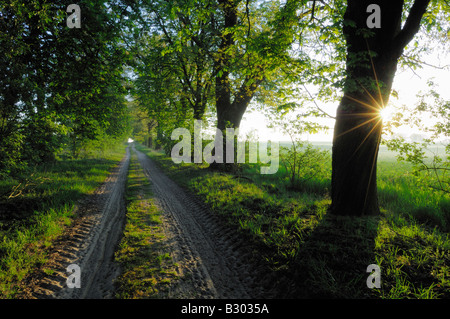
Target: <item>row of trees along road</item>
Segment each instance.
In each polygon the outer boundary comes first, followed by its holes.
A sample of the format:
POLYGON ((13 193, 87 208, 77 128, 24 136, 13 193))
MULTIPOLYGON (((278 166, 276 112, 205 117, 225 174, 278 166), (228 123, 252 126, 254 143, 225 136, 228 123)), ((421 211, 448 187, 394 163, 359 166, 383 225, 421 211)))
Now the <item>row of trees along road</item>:
MULTIPOLYGON (((376 178, 376 164, 382 129, 379 111, 388 101, 398 64, 411 65, 418 61, 423 47, 415 36, 420 30, 435 38, 448 39, 450 5, 447 0, 334 0, 327 1, 287 0, 260 1, 250 0, 116 0, 112 1, 82 0, 77 2, 81 9, 81 28, 70 28, 66 25, 68 1, 24 0, 0 1, 0 170, 7 174, 27 164, 52 159, 62 144, 72 145, 74 157, 84 142, 104 136, 122 138, 130 132, 129 113, 139 116, 133 123, 156 131, 157 141, 169 151, 172 143, 170 136, 174 128, 192 126, 192 119, 204 119, 211 114, 216 115, 216 127, 224 132, 226 127, 239 128, 244 114, 253 100, 263 113, 268 108, 275 110, 300 110, 309 106, 311 101, 340 101, 337 109, 332 159, 332 212, 336 214, 364 215, 378 213, 376 178), (311 84, 317 89, 314 96, 305 88, 311 84), (130 93, 136 98, 128 103, 124 97, 130 93), (367 9, 377 4, 375 13, 367 9)), ((327 116, 322 110, 305 113, 327 116)))
POLYGON ((377 155, 381 139, 382 125, 380 111, 388 102, 398 63, 405 65, 420 58, 421 44, 413 41, 420 28, 431 35, 448 39, 449 5, 448 1, 426 0, 406 1, 402 0, 288 1, 184 0, 180 1, 137 1, 141 35, 138 41, 136 94, 140 102, 165 130, 180 123, 174 114, 192 114, 193 119, 203 119, 208 108, 215 110, 218 130, 228 127, 238 128, 244 113, 252 99, 263 103, 267 107, 284 105, 298 107, 299 103, 290 102, 288 98, 303 96, 294 88, 311 83, 319 87, 316 99, 327 99, 338 96, 340 101, 336 114, 332 156, 332 212, 336 214, 370 215, 379 213, 376 178, 377 155), (405 49, 409 56, 417 59, 404 60, 405 49), (376 11, 367 9, 373 4, 377 5, 376 11))

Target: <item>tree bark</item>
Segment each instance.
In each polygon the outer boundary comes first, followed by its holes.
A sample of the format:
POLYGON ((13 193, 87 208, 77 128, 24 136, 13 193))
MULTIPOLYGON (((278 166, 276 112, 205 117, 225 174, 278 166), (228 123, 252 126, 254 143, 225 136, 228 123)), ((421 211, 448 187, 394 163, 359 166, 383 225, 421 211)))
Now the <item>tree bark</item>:
POLYGON ((404 28, 401 30, 401 19, 403 7, 403 0, 348 0, 348 4, 344 18, 346 23, 343 30, 347 44, 347 74, 344 90, 344 95, 337 109, 332 152, 332 203, 329 212, 339 215, 354 215, 358 216, 379 214, 379 208, 377 192, 377 160, 382 128, 382 122, 379 112, 388 102, 399 58, 405 46, 413 37, 418 30, 421 19, 430 0, 416 0, 411 10, 404 28), (379 5, 381 10, 381 28, 369 29, 367 25, 367 17, 371 14, 366 12, 367 7, 373 3, 379 5))

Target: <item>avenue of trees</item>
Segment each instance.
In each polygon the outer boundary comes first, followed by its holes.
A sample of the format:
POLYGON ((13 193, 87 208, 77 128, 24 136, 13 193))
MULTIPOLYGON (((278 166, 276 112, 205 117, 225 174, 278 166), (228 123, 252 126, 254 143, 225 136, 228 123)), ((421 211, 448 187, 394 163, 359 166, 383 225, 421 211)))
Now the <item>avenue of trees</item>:
MULTIPOLYGON (((448 16, 449 4, 445 1, 418 0, 414 1, 363 1, 359 0, 337 1, 289 1, 143 1, 138 5, 145 30, 140 38, 140 55, 136 92, 138 99, 156 120, 158 135, 165 135, 168 144, 171 130, 164 127, 188 127, 186 113, 195 119, 202 119, 209 108, 215 115, 215 126, 223 132, 226 127, 240 128, 241 120, 251 101, 276 110, 307 109, 311 103, 306 92, 294 89, 312 83, 319 89, 315 99, 325 101, 336 100, 337 107, 332 156, 332 202, 331 211, 337 214, 370 215, 379 213, 376 178, 377 157, 383 127, 380 111, 388 103, 398 65, 417 68, 424 47, 415 36, 424 31, 429 37, 445 46, 449 33, 448 16)), ((312 112, 318 116, 326 116, 320 108, 312 112)))
MULTIPOLYGON (((398 66, 417 68, 428 44, 420 42, 417 36, 421 32, 448 51, 450 15, 450 3, 445 0, 276 0, 270 1, 236 0, 153 0, 78 1, 81 11, 81 28, 69 28, 66 23, 68 1, 4 1, 0 3, 0 172, 7 174, 31 164, 51 160, 63 149, 68 149, 74 158, 91 140, 106 143, 122 139, 132 132, 148 144, 169 150, 176 141, 171 141, 171 132, 178 127, 192 127, 193 119, 206 121, 212 115, 216 129, 239 128, 244 114, 252 103, 261 112, 283 112, 300 111, 307 116, 330 116, 319 107, 319 103, 334 101, 337 107, 332 154, 331 212, 337 214, 370 215, 379 213, 376 178, 377 156, 383 128, 380 111, 389 101, 394 79, 398 66), (306 90, 307 84, 317 89, 313 94, 306 90)), ((445 118, 449 113, 448 101, 439 101, 433 114, 445 118)), ((450 135, 447 124, 437 128, 440 134, 450 135)), ((390 147, 407 150, 401 140, 390 147)))

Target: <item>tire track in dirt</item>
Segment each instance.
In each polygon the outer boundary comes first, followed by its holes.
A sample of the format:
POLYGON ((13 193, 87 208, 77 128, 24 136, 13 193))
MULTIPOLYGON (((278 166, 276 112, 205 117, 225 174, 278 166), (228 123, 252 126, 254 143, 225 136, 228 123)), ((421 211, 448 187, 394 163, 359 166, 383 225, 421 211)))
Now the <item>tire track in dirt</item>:
POLYGON ((190 279, 180 285, 178 293, 173 295, 188 298, 220 298, 233 299, 266 298, 271 294, 263 288, 260 280, 262 275, 255 265, 249 263, 251 253, 246 244, 236 233, 227 227, 202 203, 167 177, 147 155, 134 149, 134 144, 132 151, 136 151, 138 159, 146 175, 151 182, 157 206, 162 210, 166 231, 166 235, 171 243, 172 256, 179 267, 180 276, 190 279))
MULTIPOLYGON (((155 203, 162 212, 163 227, 173 260, 178 266, 179 281, 170 292, 169 298, 228 299, 272 298, 271 280, 259 266, 251 263, 252 253, 244 239, 230 229, 199 200, 192 194, 180 187, 162 172, 154 162, 145 154, 136 150, 132 145, 145 174, 150 181, 155 195, 155 203)), ((52 247, 48 262, 41 269, 25 280, 27 286, 19 298, 95 299, 114 298, 114 280, 120 273, 120 268, 114 260, 114 254, 124 229, 126 209, 124 195, 130 157, 130 147, 128 147, 124 158, 101 186, 78 205, 74 222, 52 247), (77 264, 81 270, 81 288, 68 288, 66 281, 70 274, 65 271, 69 264, 77 264)))
POLYGON ((120 163, 112 172, 105 181, 92 195, 88 195, 77 207, 75 212, 77 216, 74 222, 55 243, 50 253, 49 260, 39 271, 26 280, 26 287, 21 298, 91 299, 108 298, 113 298, 114 288, 114 279, 120 274, 120 269, 114 261, 114 252, 123 232, 126 210, 124 196, 125 187, 130 157, 130 150, 127 146, 126 154, 120 163), (67 279, 70 274, 65 271, 70 264, 75 264, 80 267, 81 275, 81 288, 67 288, 67 279))

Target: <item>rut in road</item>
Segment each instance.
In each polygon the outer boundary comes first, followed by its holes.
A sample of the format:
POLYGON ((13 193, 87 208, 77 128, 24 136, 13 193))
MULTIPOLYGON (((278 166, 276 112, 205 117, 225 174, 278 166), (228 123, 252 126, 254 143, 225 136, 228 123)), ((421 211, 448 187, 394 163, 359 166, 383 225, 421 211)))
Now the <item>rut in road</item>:
POLYGON ((106 180, 92 195, 88 195, 77 207, 76 212, 77 217, 67 231, 58 239, 50 253, 49 261, 44 267, 52 271, 50 275, 41 270, 36 274, 27 279, 27 287, 20 298, 32 298, 45 299, 49 298, 66 299, 105 299, 114 297, 114 279, 121 273, 118 264, 114 262, 114 252, 122 235, 125 221, 125 205, 124 194, 130 157, 130 151, 128 146, 125 155, 120 163, 111 173, 106 180), (67 281, 69 274, 66 270, 70 264, 78 265, 81 273, 81 288, 68 288, 67 281))
MULTIPOLYGON (((163 173, 148 156, 136 150, 133 143, 131 147, 137 156, 144 172, 152 184, 156 204, 161 210, 164 230, 172 257, 177 265, 180 279, 171 292, 168 298, 227 298, 234 299, 257 298, 271 298, 275 296, 271 287, 274 280, 265 274, 262 268, 248 262, 253 258, 246 242, 222 223, 219 217, 215 215, 193 195, 180 187, 163 173)), ((126 211, 124 194, 130 158, 130 147, 128 147, 124 158, 101 186, 78 205, 75 221, 55 243, 50 253, 47 264, 26 280, 26 288, 19 298, 96 299, 114 298, 115 289, 114 280, 120 273, 119 265, 114 261, 114 254, 124 230, 126 211), (65 271, 70 264, 79 265, 81 272, 81 288, 67 288, 67 279, 70 274, 65 271)))
POLYGON ((152 185, 156 203, 162 212, 166 233, 170 240, 172 246, 171 250, 174 261, 179 265, 179 271, 183 277, 189 278, 173 297, 198 298, 229 298, 233 299, 262 298, 270 297, 268 292, 263 287, 261 275, 257 268, 249 263, 250 253, 244 241, 236 234, 221 223, 219 217, 213 214, 207 207, 165 175, 155 163, 145 154, 135 149, 133 144, 133 149, 137 154, 138 159, 145 173, 152 185))

